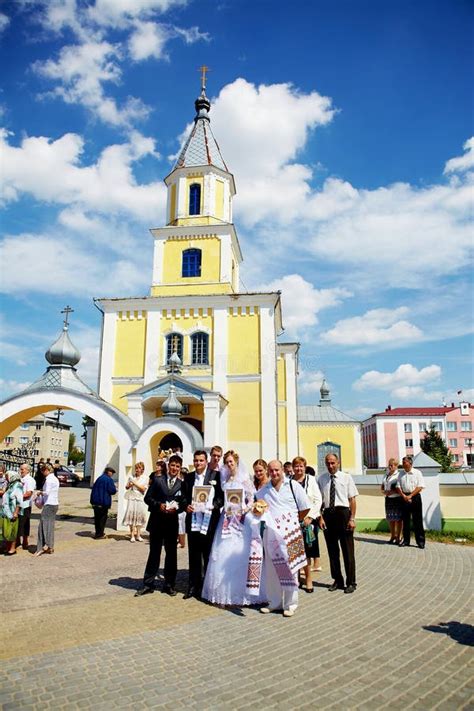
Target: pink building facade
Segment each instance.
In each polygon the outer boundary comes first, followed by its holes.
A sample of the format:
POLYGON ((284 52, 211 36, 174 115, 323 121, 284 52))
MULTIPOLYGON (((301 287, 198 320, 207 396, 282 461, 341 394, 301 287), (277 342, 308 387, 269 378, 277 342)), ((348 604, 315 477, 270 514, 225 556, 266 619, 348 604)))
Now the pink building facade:
POLYGON ((420 443, 429 429, 433 425, 452 452, 455 467, 474 467, 474 406, 466 402, 462 402, 457 406, 425 407, 393 408, 389 405, 384 412, 374 414, 362 423, 363 452, 366 466, 370 468, 384 468, 391 457, 401 460, 404 455, 417 455, 421 449, 420 443))

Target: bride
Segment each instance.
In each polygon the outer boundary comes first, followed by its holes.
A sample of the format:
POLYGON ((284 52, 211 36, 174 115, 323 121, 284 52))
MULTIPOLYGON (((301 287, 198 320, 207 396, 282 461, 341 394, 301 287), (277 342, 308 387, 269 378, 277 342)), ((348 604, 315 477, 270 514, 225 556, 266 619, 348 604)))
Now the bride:
POLYGON ((254 499, 255 488, 247 472, 239 461, 239 455, 230 449, 224 456, 224 466, 221 472, 221 482, 225 497, 224 506, 214 538, 202 592, 202 598, 218 605, 248 605, 259 604, 266 601, 257 596, 249 594, 246 590, 253 516, 249 511, 254 499))

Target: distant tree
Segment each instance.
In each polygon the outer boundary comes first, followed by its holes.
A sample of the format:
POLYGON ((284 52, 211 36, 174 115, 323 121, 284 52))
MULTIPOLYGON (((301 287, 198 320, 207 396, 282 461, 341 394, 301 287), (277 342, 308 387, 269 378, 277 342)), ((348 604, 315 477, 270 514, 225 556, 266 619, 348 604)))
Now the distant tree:
POLYGON ((443 472, 451 472, 455 470, 453 463, 453 456, 438 432, 437 432, 432 425, 424 438, 420 440, 420 445, 423 452, 439 463, 443 472))
POLYGON ((76 446, 76 436, 74 432, 71 432, 69 436, 69 444, 68 459, 68 463, 71 462, 75 465, 79 462, 82 462, 84 459, 84 452, 76 446))

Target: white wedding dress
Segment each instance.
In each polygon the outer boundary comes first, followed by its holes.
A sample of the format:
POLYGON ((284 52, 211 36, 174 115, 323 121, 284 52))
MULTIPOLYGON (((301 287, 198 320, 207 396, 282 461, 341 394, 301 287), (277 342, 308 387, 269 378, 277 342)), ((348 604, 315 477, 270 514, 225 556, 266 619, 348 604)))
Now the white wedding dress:
MULTIPOLYGON (((224 524, 226 516, 224 509, 221 514, 214 538, 206 574, 201 595, 205 599, 214 604, 225 606, 247 606, 267 602, 263 589, 258 595, 251 595, 246 591, 252 529, 252 522, 255 526, 256 520, 251 513, 247 513, 240 522, 240 526, 228 526, 227 535, 223 535, 224 524)), ((221 474, 223 481, 222 487, 224 492, 228 489, 244 489, 245 505, 252 505, 255 489, 247 474, 238 470, 235 478, 230 478, 225 467, 221 474)))

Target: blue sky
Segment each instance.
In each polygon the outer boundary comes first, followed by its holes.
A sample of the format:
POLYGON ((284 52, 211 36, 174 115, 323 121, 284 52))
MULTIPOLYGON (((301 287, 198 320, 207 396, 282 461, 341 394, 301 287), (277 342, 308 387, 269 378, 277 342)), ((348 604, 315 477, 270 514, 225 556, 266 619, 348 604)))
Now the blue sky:
POLYGON ((444 396, 450 403, 461 388, 466 398, 474 400, 472 361, 472 184, 474 157, 472 130, 472 3, 459 0, 312 1, 190 0, 21 0, 0 3, 2 82, 0 102, 2 165, 2 319, 1 374, 2 398, 13 393, 44 372, 44 352, 61 327, 60 311, 67 302, 75 308, 70 335, 83 353, 78 373, 95 385, 100 321, 92 296, 147 295, 151 279, 152 242, 147 229, 164 224, 165 189, 163 183, 193 116, 193 102, 199 90, 198 66, 208 64, 212 128, 238 187, 233 212, 243 252, 242 289, 283 289, 285 338, 301 341, 300 402, 317 402, 323 373, 330 384, 334 405, 360 418, 393 405, 440 404, 444 396))

